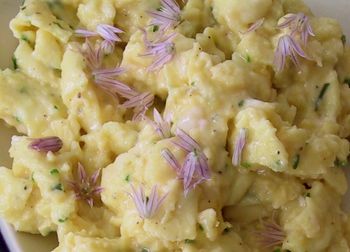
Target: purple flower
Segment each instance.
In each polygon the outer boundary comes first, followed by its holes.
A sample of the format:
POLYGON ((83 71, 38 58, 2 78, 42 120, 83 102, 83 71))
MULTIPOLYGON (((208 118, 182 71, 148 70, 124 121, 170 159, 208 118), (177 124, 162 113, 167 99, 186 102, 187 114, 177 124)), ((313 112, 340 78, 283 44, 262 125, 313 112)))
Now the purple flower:
POLYGON ((122 106, 125 108, 133 108, 134 110, 133 120, 136 120, 143 119, 147 110, 153 105, 154 100, 154 96, 152 93, 148 92, 143 92, 145 93, 139 93, 136 95, 129 98, 122 106))
POLYGON ((180 7, 176 1, 174 0, 161 0, 161 7, 155 11, 150 11, 149 13, 152 18, 151 25, 156 26, 162 31, 164 31, 172 27, 174 27, 180 23, 181 17, 180 13, 181 13, 180 7))
POLYGON ((164 158, 177 174, 177 176, 179 179, 183 179, 182 171, 182 167, 179 163, 176 158, 169 149, 166 148, 161 151, 161 154, 163 158, 164 158))
POLYGON ((89 178, 86 173, 85 168, 80 164, 82 163, 78 163, 78 182, 74 181, 70 181, 68 182, 72 189, 74 190, 76 199, 82 200, 86 201, 91 208, 93 207, 94 203, 94 197, 100 194, 103 190, 103 188, 99 186, 97 186, 97 181, 100 173, 100 169, 98 170, 89 178))
POLYGON ((140 55, 143 56, 152 56, 154 59, 152 63, 147 69, 149 71, 155 71, 160 69, 166 64, 172 60, 175 54, 175 44, 172 42, 176 35, 176 33, 173 33, 169 35, 162 35, 157 39, 154 41, 150 41, 148 40, 146 31, 142 29, 142 31, 144 34, 144 42, 146 49, 145 53, 140 55))
POLYGON ((171 124, 170 126, 170 121, 164 119, 155 107, 153 112, 154 120, 155 121, 151 121, 151 123, 158 135, 163 138, 169 138, 171 134, 170 130, 171 124))
POLYGON ((121 40, 118 35, 119 33, 123 33, 123 31, 113 26, 105 24, 100 24, 96 26, 96 31, 90 31, 82 29, 75 30, 75 34, 78 36, 87 38, 90 37, 94 37, 99 36, 103 38, 104 39, 102 43, 101 44, 101 49, 102 49, 104 53, 109 54, 113 52, 115 43, 121 41, 121 40))
POLYGON ((247 31, 241 33, 243 34, 247 34, 255 31, 260 28, 263 24, 265 20, 265 18, 262 18, 258 20, 249 27, 247 31))
POLYGON ((282 29, 283 28, 290 28, 292 32, 291 35, 293 36, 297 34, 300 34, 301 39, 306 46, 308 39, 309 36, 315 36, 315 34, 314 34, 308 18, 304 13, 298 12, 300 13, 286 15, 284 18, 285 19, 282 23, 278 25, 278 28, 282 29))
POLYGON ((277 68, 278 73, 279 72, 283 70, 286 63, 286 58, 289 56, 294 64, 294 65, 298 67, 299 65, 298 55, 303 58, 308 59, 309 59, 305 52, 304 51, 291 35, 282 35, 284 36, 280 37, 278 43, 277 48, 275 52, 274 63, 277 68))
POLYGON ((140 217, 144 219, 151 219, 156 213, 162 203, 167 196, 167 194, 166 194, 161 197, 159 197, 157 189, 157 186, 153 186, 150 194, 149 197, 145 197, 144 189, 141 185, 138 190, 135 189, 133 185, 131 185, 132 192, 128 193, 133 200, 137 210, 138 210, 140 217))
POLYGON ((202 151, 198 143, 194 139, 181 129, 178 129, 176 135, 176 140, 173 141, 174 144, 178 146, 182 149, 187 152, 185 160, 181 167, 179 163, 171 152, 167 149, 162 150, 162 155, 169 164, 177 173, 177 178, 183 180, 183 183, 185 196, 193 189, 199 184, 206 180, 210 179, 210 172, 208 163, 208 159, 202 151))
POLYGON ((125 69, 120 67, 114 67, 116 68, 106 69, 101 69, 93 70, 92 73, 93 76, 96 84, 108 93, 114 96, 117 94, 125 98, 130 98, 135 96, 138 95, 138 92, 134 90, 122 82, 115 79, 113 78, 125 72, 125 69))
POLYGON ((36 139, 32 139, 30 144, 29 145, 30 148, 36 150, 36 151, 45 153, 49 152, 53 152, 53 153, 57 152, 62 148, 63 144, 62 140, 59 137, 53 136, 49 137, 40 138, 36 139))
POLYGON ((103 56, 101 52, 101 48, 99 47, 98 46, 97 50, 87 38, 86 40, 82 47, 80 51, 81 53, 84 57, 89 68, 93 71, 101 68, 103 56))
POLYGON ((281 245, 286 237, 286 235, 284 231, 281 226, 277 224, 275 220, 271 220, 269 221, 263 221, 263 226, 262 230, 256 231, 255 234, 257 237, 258 242, 264 247, 262 248, 269 248, 274 246, 281 245))
POLYGON ((232 163, 234 166, 238 166, 241 162, 241 158, 242 152, 246 142, 246 138, 247 130, 243 128, 239 130, 238 136, 235 143, 234 151, 232 159, 232 163))

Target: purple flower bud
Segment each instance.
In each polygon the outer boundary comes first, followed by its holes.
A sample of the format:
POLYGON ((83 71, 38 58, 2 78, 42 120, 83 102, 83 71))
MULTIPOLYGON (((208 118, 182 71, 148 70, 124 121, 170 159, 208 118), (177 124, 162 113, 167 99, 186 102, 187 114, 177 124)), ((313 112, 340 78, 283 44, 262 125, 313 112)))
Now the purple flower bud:
POLYGON ((57 152, 62 148, 63 144, 62 140, 58 137, 54 136, 50 137, 47 137, 35 139, 33 139, 29 145, 30 148, 36 150, 36 151, 45 153, 49 152, 53 152, 53 153, 57 152))

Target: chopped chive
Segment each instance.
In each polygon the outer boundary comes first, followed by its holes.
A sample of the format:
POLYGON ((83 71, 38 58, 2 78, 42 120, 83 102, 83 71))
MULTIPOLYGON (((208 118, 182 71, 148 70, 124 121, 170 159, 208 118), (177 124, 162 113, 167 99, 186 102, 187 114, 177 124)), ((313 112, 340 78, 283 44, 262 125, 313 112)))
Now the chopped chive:
POLYGON ((59 174, 59 170, 55 168, 55 169, 50 170, 50 174, 53 175, 59 174))
POLYGON ((347 166, 348 162, 346 160, 344 161, 339 160, 341 159, 336 158, 334 162, 334 164, 337 168, 338 167, 342 168, 347 166))
POLYGON ((229 233, 231 230, 231 228, 230 227, 226 227, 223 231, 222 233, 225 234, 229 233))
POLYGON ((245 58, 247 63, 251 63, 251 59, 250 55, 247 54, 245 58))
POLYGON ((12 62, 14 70, 18 69, 18 67, 17 60, 15 56, 12 57, 12 62))
POLYGON ((21 94, 25 94, 29 92, 28 91, 26 87, 22 87, 19 91, 21 94))
POLYGON ((142 248, 141 252, 149 252, 151 251, 147 248, 142 248))
POLYGON ((246 169, 251 168, 252 165, 250 163, 246 162, 242 162, 241 165, 241 167, 246 168, 246 169))
POLYGON ((193 86, 195 85, 195 81, 192 81, 190 85, 193 86))
POLYGON ((63 188, 61 183, 58 184, 53 187, 52 186, 52 190, 56 190, 63 191, 63 188))
POLYGON ((128 175, 125 177, 125 181, 128 182, 130 181, 130 175, 128 175))
POLYGON ((202 231, 204 231, 204 227, 200 224, 199 225, 199 229, 202 231))
POLYGON ((61 223, 63 223, 68 220, 67 216, 66 218, 61 218, 57 220, 61 223))
POLYGON ((20 10, 22 10, 22 11, 26 9, 26 6, 22 6, 21 8, 20 6, 20 10))
POLYGON ((27 190, 27 186, 25 184, 24 189, 25 190, 27 190))
POLYGON ((348 85, 350 88, 350 78, 345 78, 343 83, 348 85))
POLYGON ((186 239, 184 241, 185 244, 193 244, 195 241, 196 240, 186 239))
POLYGON ((241 107, 243 106, 245 101, 244 100, 240 100, 242 101, 239 101, 238 106, 241 107))
POLYGON ((30 40, 28 39, 26 35, 22 34, 20 37, 20 39, 28 43, 30 43, 30 40))
POLYGON ((293 157, 292 161, 292 165, 293 169, 297 169, 298 166, 300 161, 300 156, 301 155, 297 154, 293 157))
POLYGON ((58 106, 56 105, 54 105, 54 109, 58 110, 58 106))
POLYGON ((17 116, 15 116, 15 120, 19 123, 21 123, 21 121, 19 117, 17 116))
POLYGON ((341 42, 342 40, 343 45, 345 45, 347 41, 346 35, 343 34, 341 37, 341 42))
POLYGON ((158 25, 154 25, 152 30, 153 32, 157 32, 159 30, 159 26, 158 25))
POLYGON ((281 249, 279 248, 277 248, 272 251, 274 252, 281 252, 281 249))
POLYGON ((325 83, 322 88, 318 97, 315 104, 315 111, 318 111, 320 104, 324 96, 330 85, 330 83, 325 83))
POLYGON ((31 179, 34 184, 35 182, 34 175, 34 171, 31 176, 31 179))
POLYGON ((307 197, 311 197, 311 195, 310 192, 306 193, 305 197, 306 196, 307 197))

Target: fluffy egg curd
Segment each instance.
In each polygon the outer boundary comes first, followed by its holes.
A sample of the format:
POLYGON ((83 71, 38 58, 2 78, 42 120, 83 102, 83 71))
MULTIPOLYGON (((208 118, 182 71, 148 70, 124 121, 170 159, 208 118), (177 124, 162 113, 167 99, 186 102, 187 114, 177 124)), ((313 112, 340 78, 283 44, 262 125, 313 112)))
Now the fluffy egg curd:
POLYGON ((16 230, 45 236, 56 231, 59 243, 54 252, 73 251, 150 251, 214 251, 334 252, 350 251, 350 223, 348 214, 341 209, 341 201, 348 187, 344 173, 348 161, 350 128, 350 50, 338 22, 329 18, 315 17, 301 0, 160 0, 25 0, 10 26, 19 44, 13 56, 13 68, 0 71, 0 118, 18 131, 9 151, 13 161, 12 169, 0 167, 0 216, 13 225, 16 230))

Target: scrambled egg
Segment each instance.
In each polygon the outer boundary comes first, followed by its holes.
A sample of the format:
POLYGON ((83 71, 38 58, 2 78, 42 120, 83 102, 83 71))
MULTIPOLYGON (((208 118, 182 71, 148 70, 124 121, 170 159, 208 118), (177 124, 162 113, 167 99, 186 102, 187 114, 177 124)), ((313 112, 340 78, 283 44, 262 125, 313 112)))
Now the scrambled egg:
MULTIPOLYGON (((60 242, 54 252, 67 251, 289 251, 295 252, 350 251, 350 221, 339 205, 348 186, 343 170, 349 154, 350 118, 350 48, 345 45, 340 25, 333 19, 313 16, 308 7, 298 0, 189 0, 182 4, 182 21, 176 28, 175 57, 159 71, 147 71, 151 58, 139 56, 145 51, 141 27, 147 27, 151 19, 147 12, 160 6, 159 0, 26 0, 10 26, 19 43, 13 57, 14 70, 7 69, 0 72, 0 118, 17 129, 20 135, 13 137, 10 152, 13 162, 12 169, 0 167, 0 215, 18 230, 44 236, 56 231, 60 242), (162 149, 168 148, 182 161, 184 156, 181 150, 172 144, 170 139, 160 138, 147 120, 130 121, 130 113, 114 98, 95 85, 87 70, 87 64, 77 47, 83 40, 74 36, 74 30, 80 27, 92 30, 99 24, 112 24, 124 31, 113 53, 104 57, 105 68, 120 65, 128 69, 119 77, 123 82, 140 91, 148 91, 156 96, 155 107, 172 120, 172 133, 177 127, 187 132, 202 146, 211 170, 211 178, 195 187, 188 195, 184 195, 182 183, 161 155, 162 149), (285 14, 302 12, 309 16, 314 35, 309 41, 305 49, 312 61, 300 59, 300 70, 288 61, 284 71, 276 73, 273 61, 278 37, 282 32, 274 27, 285 14), (101 168, 101 177, 98 182, 104 189, 93 207, 76 198, 67 181, 73 181, 78 161, 84 166, 89 175, 101 168), (154 184, 158 186, 159 193, 167 196, 154 217, 142 220, 129 193, 131 183, 135 185, 143 184, 147 195, 154 184), (274 218, 284 231, 284 238, 280 245, 264 248, 256 237, 264 222, 274 218), (40 153, 27 147, 32 139, 47 136, 58 136, 64 143, 59 153, 40 153), (240 128, 245 128, 248 134, 242 154, 242 166, 233 166, 231 160, 240 128), (244 33, 250 25, 261 18, 265 20, 263 25, 254 32, 244 33), (328 89, 320 96, 326 82, 328 89)), ((146 116, 153 118, 149 109, 146 116)))

